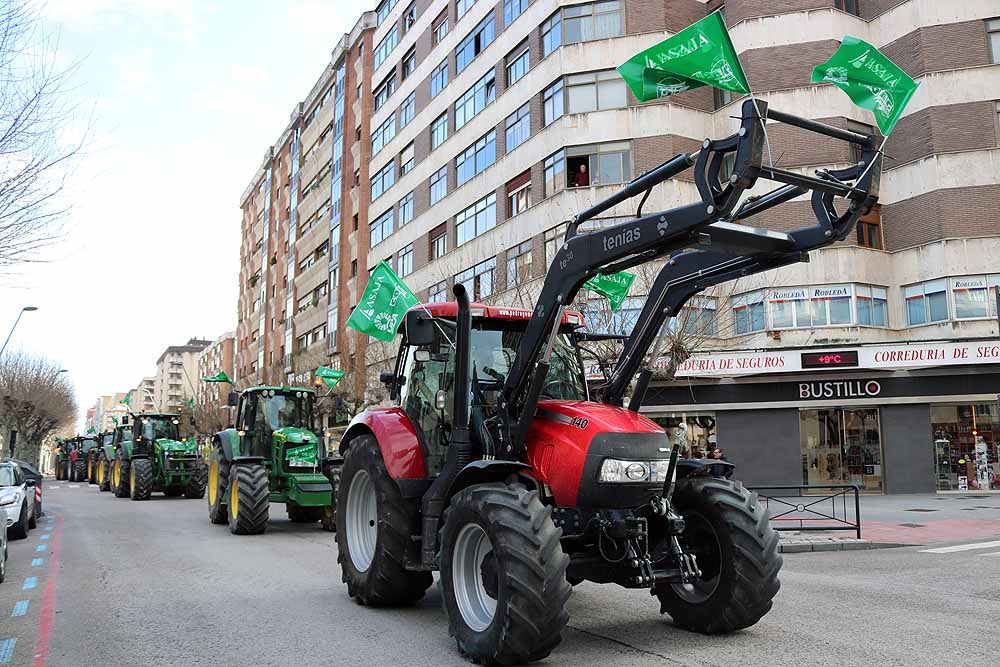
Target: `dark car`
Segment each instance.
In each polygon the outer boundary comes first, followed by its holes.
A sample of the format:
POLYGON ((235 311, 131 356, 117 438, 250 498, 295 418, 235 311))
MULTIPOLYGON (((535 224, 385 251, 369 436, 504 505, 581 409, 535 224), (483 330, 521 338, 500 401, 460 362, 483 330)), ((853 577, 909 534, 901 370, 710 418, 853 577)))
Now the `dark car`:
POLYGON ((36 495, 35 517, 39 517, 43 515, 41 493, 44 476, 34 465, 21 460, 11 459, 19 465, 26 478, 34 480, 36 487, 39 491, 36 495))

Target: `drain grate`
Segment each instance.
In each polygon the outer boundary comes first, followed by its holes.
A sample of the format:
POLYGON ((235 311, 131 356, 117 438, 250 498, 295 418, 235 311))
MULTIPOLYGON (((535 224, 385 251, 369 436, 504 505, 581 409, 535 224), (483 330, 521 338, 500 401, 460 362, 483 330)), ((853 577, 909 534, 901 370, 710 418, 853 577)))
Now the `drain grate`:
POLYGON ((906 509, 903 511, 912 512, 934 512, 939 511, 938 509, 916 508, 912 508, 910 509, 906 509))
POLYGON ((924 524, 912 523, 902 523, 897 525, 909 528, 918 528, 925 527, 925 525, 924 524))

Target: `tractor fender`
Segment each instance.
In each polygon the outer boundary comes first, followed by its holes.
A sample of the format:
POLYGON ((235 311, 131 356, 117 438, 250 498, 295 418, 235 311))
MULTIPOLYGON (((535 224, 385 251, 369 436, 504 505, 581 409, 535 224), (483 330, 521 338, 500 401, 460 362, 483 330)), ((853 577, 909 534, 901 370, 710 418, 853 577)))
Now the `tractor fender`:
POLYGON ((242 464, 246 465, 251 464, 261 464, 265 461, 264 457, 256 456, 236 456, 228 460, 233 465, 238 465, 242 464))
POLYGON ((116 457, 121 459, 123 462, 127 462, 131 459, 130 452, 123 444, 116 449, 116 457))
POLYGON ((225 430, 216 434, 214 443, 222 449, 223 456, 223 460, 227 461, 231 461, 240 454, 240 444, 238 434, 232 430, 225 430))
POLYGON ((408 479, 424 480, 426 476, 424 453, 416 431, 405 412, 397 406, 366 410, 358 414, 352 420, 340 443, 339 451, 341 455, 345 454, 351 440, 366 433, 374 436, 379 445, 388 474, 393 480, 408 479))
POLYGON ((476 460, 469 463, 461 469, 450 487, 447 494, 449 498, 468 486, 489 482, 502 481, 513 475, 526 471, 531 470, 531 466, 519 461, 509 460, 476 460))
POLYGON ((680 459, 677 463, 677 479, 682 479, 692 477, 702 477, 729 478, 732 476, 735 470, 735 465, 727 461, 711 459, 680 459))

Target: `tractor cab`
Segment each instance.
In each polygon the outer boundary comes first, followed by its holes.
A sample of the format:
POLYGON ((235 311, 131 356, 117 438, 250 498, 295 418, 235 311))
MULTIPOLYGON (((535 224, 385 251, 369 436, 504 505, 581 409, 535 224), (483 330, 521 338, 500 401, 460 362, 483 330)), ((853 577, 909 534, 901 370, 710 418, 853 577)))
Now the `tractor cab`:
POLYGON ((88 435, 80 437, 79 447, 80 455, 85 457, 94 448, 98 446, 98 440, 97 436, 88 435))
POLYGON ((253 388, 242 393, 237 404, 237 429, 241 439, 241 451, 243 455, 261 457, 280 469, 297 468, 315 468, 316 462, 318 439, 313 430, 313 407, 315 394, 312 389, 262 386, 253 388))
POLYGON ((180 419, 179 414, 140 414, 135 416, 134 423, 133 455, 146 454, 151 454, 158 440, 167 440, 176 442, 181 440, 179 431, 180 419))

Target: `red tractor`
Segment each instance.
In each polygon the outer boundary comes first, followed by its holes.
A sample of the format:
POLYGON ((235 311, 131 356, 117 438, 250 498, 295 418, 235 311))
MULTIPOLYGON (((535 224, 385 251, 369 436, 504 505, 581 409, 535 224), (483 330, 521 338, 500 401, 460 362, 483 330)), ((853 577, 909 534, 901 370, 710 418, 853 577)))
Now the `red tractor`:
POLYGON ((880 159, 873 138, 767 109, 765 102, 745 102, 739 133, 718 141, 706 141, 699 152, 677 156, 576 217, 552 263, 533 311, 470 303, 463 285, 454 286, 455 301, 411 308, 401 323, 402 338, 394 372, 383 375, 395 405, 371 409, 356 416, 341 441, 342 466, 327 462, 328 476, 339 474, 336 508, 338 558, 349 595, 365 606, 401 605, 421 598, 439 569, 444 604, 459 650, 479 663, 509 665, 543 659, 560 641, 572 585, 584 580, 648 590, 678 626, 701 633, 726 633, 752 626, 771 609, 782 561, 766 510, 733 476, 732 464, 715 460, 681 460, 662 428, 639 413, 655 360, 661 352, 666 322, 695 294, 711 285, 807 259, 806 252, 845 238, 877 199, 880 159), (601 337, 584 331, 582 315, 568 307, 584 282, 597 274, 619 271, 660 258, 667 258, 631 334, 622 340, 622 353, 602 384, 589 387, 581 359, 581 344, 601 337), (860 146, 862 161, 848 169, 804 175, 760 164, 767 118, 860 146), (588 232, 578 230, 582 223, 692 166, 702 201, 659 213, 637 218, 588 232), (810 192, 818 224, 787 234, 733 223, 810 192), (760 177, 785 184, 739 205, 739 199, 760 177), (836 212, 835 197, 846 204, 846 212, 836 212), (631 386, 628 408, 621 407, 631 386))

